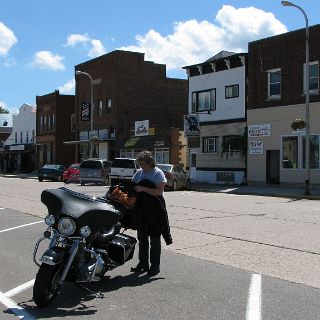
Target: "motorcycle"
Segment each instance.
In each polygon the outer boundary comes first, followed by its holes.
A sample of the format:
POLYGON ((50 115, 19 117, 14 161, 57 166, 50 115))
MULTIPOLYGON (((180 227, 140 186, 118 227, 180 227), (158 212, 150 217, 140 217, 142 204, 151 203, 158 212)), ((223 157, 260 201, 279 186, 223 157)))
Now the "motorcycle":
MULTIPOLYGON (((49 305, 55 298, 65 282, 77 283, 92 293, 89 289, 84 287, 84 283, 102 280, 106 272, 122 265, 133 258, 136 242, 135 238, 120 232, 122 228, 121 220, 124 213, 123 206, 118 205, 106 197, 92 197, 86 194, 75 192, 64 187, 44 190, 41 195, 41 201, 47 206, 48 214, 44 219, 48 227, 43 236, 36 243, 33 255, 34 262, 40 267, 35 279, 33 290, 33 299, 37 306, 42 307, 49 305), (37 260, 37 254, 40 243, 45 240, 49 240, 49 246, 41 257, 37 260)), ((95 295, 102 298, 101 294, 95 295)))

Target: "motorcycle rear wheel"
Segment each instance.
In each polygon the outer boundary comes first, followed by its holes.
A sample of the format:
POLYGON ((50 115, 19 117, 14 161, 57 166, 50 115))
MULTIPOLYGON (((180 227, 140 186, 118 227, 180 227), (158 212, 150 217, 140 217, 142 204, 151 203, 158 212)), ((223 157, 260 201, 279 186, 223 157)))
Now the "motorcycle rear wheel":
POLYGON ((55 298, 59 291, 60 287, 59 282, 63 269, 61 264, 52 266, 53 265, 42 264, 40 267, 35 279, 33 290, 33 299, 38 307, 44 307, 50 304, 55 298))

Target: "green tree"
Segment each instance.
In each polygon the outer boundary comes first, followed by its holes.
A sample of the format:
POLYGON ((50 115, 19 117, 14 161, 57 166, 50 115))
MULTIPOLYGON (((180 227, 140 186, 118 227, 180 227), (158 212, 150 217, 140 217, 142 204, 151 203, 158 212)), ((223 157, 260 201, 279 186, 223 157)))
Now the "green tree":
POLYGON ((10 112, 8 110, 1 106, 0 107, 0 114, 7 114, 10 112))

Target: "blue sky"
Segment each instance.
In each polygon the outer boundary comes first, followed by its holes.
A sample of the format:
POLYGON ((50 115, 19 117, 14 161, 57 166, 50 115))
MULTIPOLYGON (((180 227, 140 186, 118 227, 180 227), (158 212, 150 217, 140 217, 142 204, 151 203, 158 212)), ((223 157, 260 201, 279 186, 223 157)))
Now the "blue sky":
MULTIPOLYGON (((159 1, 145 0, 30 0, 1 0, 0 13, 0 105, 15 113, 24 102, 35 106, 36 95, 44 95, 58 89, 61 94, 74 94, 74 66, 105 53, 118 49, 144 52, 146 60, 167 64, 167 77, 187 78, 182 66, 204 61, 222 50, 247 52, 247 42, 305 27, 305 21, 301 12, 295 8, 282 6, 280 0, 258 0, 254 1, 244 0, 233 1, 205 0, 163 0, 159 1)), ((303 7, 309 18, 309 25, 319 24, 320 14, 320 0, 298 0, 292 2, 303 7)))

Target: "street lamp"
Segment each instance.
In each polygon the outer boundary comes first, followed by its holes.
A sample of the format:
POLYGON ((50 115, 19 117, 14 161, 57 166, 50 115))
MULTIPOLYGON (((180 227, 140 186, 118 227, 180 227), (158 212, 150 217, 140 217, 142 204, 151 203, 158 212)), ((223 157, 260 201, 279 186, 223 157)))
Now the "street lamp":
POLYGON ((93 142, 92 138, 93 132, 93 95, 93 84, 94 86, 93 80, 90 74, 89 73, 77 70, 76 73, 76 75, 85 75, 89 77, 90 81, 90 90, 91 88, 90 95, 90 137, 89 135, 90 143, 90 158, 94 157, 93 156, 93 142))
POLYGON ((309 33, 308 18, 304 10, 299 6, 289 1, 281 1, 282 6, 289 6, 294 7, 301 11, 305 19, 306 27, 305 26, 306 34, 306 41, 305 45, 306 51, 306 59, 305 66, 306 64, 305 73, 305 105, 306 111, 305 109, 306 123, 306 151, 305 155, 306 159, 306 171, 305 186, 305 190, 304 195, 310 195, 310 144, 309 146, 310 140, 310 121, 309 98, 309 33))

